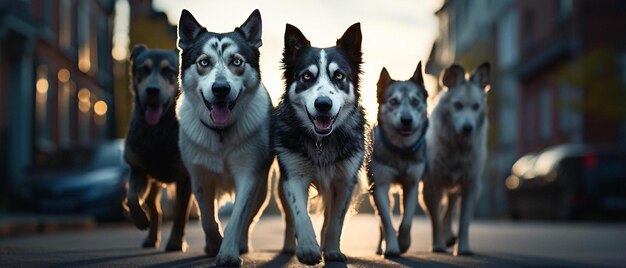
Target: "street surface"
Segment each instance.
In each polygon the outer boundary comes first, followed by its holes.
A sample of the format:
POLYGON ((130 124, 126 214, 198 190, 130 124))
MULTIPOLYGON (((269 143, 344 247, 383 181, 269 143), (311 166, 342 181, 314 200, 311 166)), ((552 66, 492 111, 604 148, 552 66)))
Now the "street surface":
MULTIPOLYGON (((373 214, 364 214, 351 217, 346 221, 342 243, 342 250, 349 257, 348 267, 419 267, 611 267, 626 267, 626 223, 580 223, 548 222, 475 221, 471 228, 470 243, 477 255, 472 257, 454 257, 448 254, 434 254, 428 252, 430 241, 430 225, 426 217, 415 217, 412 232, 413 241, 409 252, 402 257, 388 260, 374 254, 378 236, 378 220, 373 214)), ((137 267, 201 267, 214 266, 214 259, 203 256, 204 239, 199 221, 190 221, 188 232, 189 250, 185 253, 167 253, 160 250, 139 248, 146 233, 136 229, 129 223, 110 224, 90 230, 63 232, 22 236, 0 239, 0 267, 74 267, 79 266, 102 267, 137 267)), ((244 267, 258 267, 301 266, 294 256, 279 254, 282 245, 284 224, 280 216, 264 216, 257 225, 252 235, 254 252, 242 256, 244 267)), ((171 224, 164 224, 161 246, 166 244, 171 224)), ((313 216, 318 235, 323 218, 313 216)), ((347 267, 341 263, 327 263, 327 267, 347 267)))

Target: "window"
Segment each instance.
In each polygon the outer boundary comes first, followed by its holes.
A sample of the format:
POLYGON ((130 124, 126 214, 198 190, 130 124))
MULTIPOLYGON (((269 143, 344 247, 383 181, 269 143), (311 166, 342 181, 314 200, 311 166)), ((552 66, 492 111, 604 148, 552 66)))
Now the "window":
POLYGON ((563 19, 567 17, 571 14, 573 8, 573 4, 572 0, 555 0, 557 8, 558 16, 559 19, 563 19))
POLYGON ((58 71, 57 76, 59 82, 57 103, 58 107, 58 139, 61 147, 69 147, 71 142, 70 115, 70 99, 71 93, 70 74, 69 70, 63 68, 58 71))
POLYGON ((61 0, 59 4, 59 37, 58 42, 59 40, 59 46, 63 51, 67 51, 71 48, 72 34, 72 13, 71 0, 61 0))
POLYGON ((539 132, 542 140, 547 141, 551 140, 552 134, 551 126, 552 110, 552 102, 551 89, 545 85, 541 90, 539 96, 539 132))
POLYGON ((52 150, 54 146, 51 133, 52 131, 52 116, 53 112, 52 97, 48 75, 48 67, 45 65, 41 65, 37 67, 36 74, 36 79, 35 83, 36 95, 35 101, 36 101, 36 141, 38 148, 47 151, 52 150))
POLYGON ((91 14, 90 10, 89 1, 80 1, 78 7, 78 22, 77 27, 78 33, 78 66, 81 71, 87 73, 91 71, 92 67, 92 57, 91 44, 91 14))
POLYGON ((524 49, 528 49, 534 45, 534 14, 532 10, 530 9, 526 9, 523 14, 522 19, 522 35, 521 35, 523 47, 524 49))

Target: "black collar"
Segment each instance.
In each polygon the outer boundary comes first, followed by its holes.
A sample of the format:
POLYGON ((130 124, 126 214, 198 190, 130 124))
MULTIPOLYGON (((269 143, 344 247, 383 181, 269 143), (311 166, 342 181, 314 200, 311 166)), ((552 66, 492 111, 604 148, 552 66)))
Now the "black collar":
POLYGON ((202 125, 203 125, 207 128, 215 132, 219 135, 219 140, 222 144, 224 137, 223 133, 226 128, 213 126, 208 125, 208 124, 201 119, 199 119, 202 125))
POLYGON ((426 133, 429 125, 429 121, 427 120, 420 136, 416 142, 412 146, 404 147, 399 147, 392 144, 381 129, 383 124, 380 121, 374 130, 380 138, 384 146, 391 151, 398 154, 412 154, 416 152, 425 142, 426 133))

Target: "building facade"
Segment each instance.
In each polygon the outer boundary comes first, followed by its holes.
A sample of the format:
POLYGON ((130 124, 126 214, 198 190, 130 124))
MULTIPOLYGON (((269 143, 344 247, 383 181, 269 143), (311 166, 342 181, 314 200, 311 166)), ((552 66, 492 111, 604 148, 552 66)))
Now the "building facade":
POLYGON ((78 148, 90 147, 112 137, 114 124, 113 79, 111 48, 114 0, 61 0, 57 1, 37 0, 18 0, 0 2, 0 131, 0 179, 3 191, 7 191, 30 170, 46 167, 53 167, 63 160, 63 153, 78 148))

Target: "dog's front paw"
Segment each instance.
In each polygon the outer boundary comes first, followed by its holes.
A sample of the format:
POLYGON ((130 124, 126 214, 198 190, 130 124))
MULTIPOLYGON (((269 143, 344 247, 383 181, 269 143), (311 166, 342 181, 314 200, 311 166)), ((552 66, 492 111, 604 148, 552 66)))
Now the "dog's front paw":
POLYGON ((320 263, 322 257, 319 246, 314 242, 298 244, 296 252, 297 257, 300 262, 309 265, 314 265, 320 263))
POLYGON ((161 242, 157 239, 152 239, 146 238, 143 243, 142 246, 144 248, 158 248, 160 243, 161 242))
POLYGON ((397 257, 400 255, 400 250, 397 248, 393 249, 391 248, 387 248, 384 253, 384 257, 386 258, 390 258, 397 257))
POLYGON ((131 217, 134 224, 137 228, 141 230, 145 230, 150 226, 150 222, 147 216, 143 211, 139 212, 132 212, 131 210, 131 217))
POLYGON ((324 258, 325 262, 345 262, 347 261, 347 257, 343 253, 338 250, 335 250, 331 251, 325 251, 324 254, 324 258))
POLYGON ((241 266, 241 260, 237 254, 221 253, 217 255, 216 260, 216 266, 219 267, 236 267, 241 266))
POLYGON ((165 250, 169 252, 177 251, 186 252, 188 246, 187 242, 183 239, 170 239, 167 244, 165 250))

